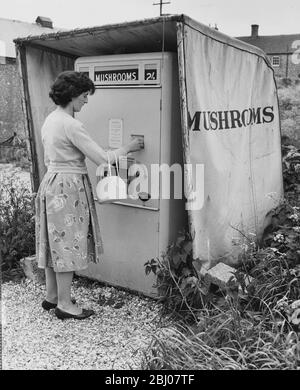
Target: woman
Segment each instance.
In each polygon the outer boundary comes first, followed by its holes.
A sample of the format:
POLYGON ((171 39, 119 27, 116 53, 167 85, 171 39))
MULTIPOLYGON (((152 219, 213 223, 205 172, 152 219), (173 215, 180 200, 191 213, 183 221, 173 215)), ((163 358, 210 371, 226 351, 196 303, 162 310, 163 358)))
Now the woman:
POLYGON ((93 315, 94 311, 80 308, 71 297, 71 285, 74 272, 87 268, 89 262, 99 262, 100 256, 103 250, 91 185, 87 172, 85 161, 86 156, 97 165, 108 161, 112 162, 121 155, 140 150, 142 146, 141 141, 135 139, 125 146, 112 152, 106 152, 96 143, 92 140, 80 122, 74 118, 74 113, 80 111, 84 104, 88 103, 88 95, 94 93, 95 89, 93 82, 84 74, 73 71, 66 71, 59 75, 52 86, 49 95, 58 107, 46 119, 41 129, 41 133, 44 150, 44 160, 48 170, 40 185, 36 199, 36 251, 38 258, 38 266, 45 269, 46 281, 46 299, 42 302, 42 306, 46 311, 54 307, 56 316, 61 319, 69 318, 83 319, 93 315))

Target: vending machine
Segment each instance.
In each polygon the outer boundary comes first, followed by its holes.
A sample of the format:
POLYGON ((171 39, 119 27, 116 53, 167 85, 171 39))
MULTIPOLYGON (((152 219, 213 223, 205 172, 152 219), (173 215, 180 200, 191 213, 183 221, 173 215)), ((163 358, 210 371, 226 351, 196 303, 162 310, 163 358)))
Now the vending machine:
POLYGON ((84 125, 91 136, 100 146, 107 150, 114 150, 129 142, 134 135, 144 139, 144 149, 131 155, 126 161, 140 165, 148 172, 149 182, 152 174, 152 191, 141 190, 137 197, 131 197, 110 203, 100 204, 97 200, 96 188, 97 184, 96 165, 87 159, 87 165, 93 188, 99 222, 104 248, 103 260, 98 264, 90 264, 89 268, 80 274, 112 285, 119 286, 151 296, 156 296, 155 275, 146 275, 144 265, 147 261, 160 256, 175 239, 178 233, 188 226, 183 190, 180 196, 174 196, 175 180, 177 189, 183 188, 183 168, 180 174, 180 169, 183 165, 183 159, 177 61, 177 53, 150 53, 88 57, 81 57, 76 60, 75 71, 86 72, 94 83, 96 88, 95 94, 89 97, 89 102, 76 116, 84 125), (153 176, 159 168, 159 180, 154 183, 153 176), (171 189, 168 194, 169 184, 171 189))

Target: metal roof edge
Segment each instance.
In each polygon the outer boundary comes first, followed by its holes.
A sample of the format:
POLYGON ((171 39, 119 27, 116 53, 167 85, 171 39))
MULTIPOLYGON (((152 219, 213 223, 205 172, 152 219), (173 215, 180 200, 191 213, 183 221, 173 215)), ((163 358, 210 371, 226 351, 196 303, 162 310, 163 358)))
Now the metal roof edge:
POLYGON ((166 22, 173 21, 182 21, 185 15, 169 15, 165 16, 153 18, 138 20, 127 22, 112 24, 74 29, 55 32, 38 35, 30 35, 26 37, 18 38, 14 39, 13 43, 17 44, 29 43, 36 40, 56 39, 72 37, 76 35, 89 35, 95 33, 100 33, 107 30, 120 28, 131 27, 150 24, 157 23, 164 21, 166 22))

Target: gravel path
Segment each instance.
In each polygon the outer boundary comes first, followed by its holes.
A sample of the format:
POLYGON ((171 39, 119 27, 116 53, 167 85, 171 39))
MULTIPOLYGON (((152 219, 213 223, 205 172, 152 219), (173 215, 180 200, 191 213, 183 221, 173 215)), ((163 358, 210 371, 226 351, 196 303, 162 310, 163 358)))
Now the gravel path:
POLYGON ((84 320, 60 320, 55 317, 54 310, 47 312, 42 309, 41 303, 45 295, 45 287, 26 279, 20 283, 10 282, 2 284, 2 362, 4 370, 64 370, 139 369, 144 352, 151 340, 151 335, 161 324, 160 305, 150 298, 141 297, 110 287, 104 287, 97 282, 88 281, 85 279, 79 278, 73 281, 72 294, 80 305, 95 310, 96 315, 84 320))

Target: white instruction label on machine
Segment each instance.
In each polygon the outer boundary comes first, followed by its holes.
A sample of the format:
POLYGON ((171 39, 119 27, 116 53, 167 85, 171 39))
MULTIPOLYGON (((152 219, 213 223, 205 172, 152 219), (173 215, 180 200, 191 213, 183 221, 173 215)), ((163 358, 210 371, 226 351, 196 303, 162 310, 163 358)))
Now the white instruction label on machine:
POLYGON ((109 148, 118 148, 122 147, 123 135, 123 120, 121 119, 110 119, 109 122, 109 148))

